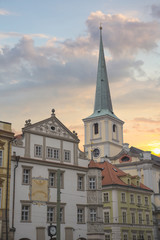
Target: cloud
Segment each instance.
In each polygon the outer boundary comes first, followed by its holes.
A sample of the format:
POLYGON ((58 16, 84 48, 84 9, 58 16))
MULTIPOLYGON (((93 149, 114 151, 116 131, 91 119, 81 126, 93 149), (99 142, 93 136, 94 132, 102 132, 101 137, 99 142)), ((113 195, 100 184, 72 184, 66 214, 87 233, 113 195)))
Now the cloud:
POLYGON ((9 15, 12 14, 8 11, 4 9, 0 9, 0 15, 7 16, 5 15, 9 15))
POLYGON ((159 23, 155 22, 148 22, 144 23, 137 19, 133 19, 120 15, 106 15, 100 11, 90 14, 86 22, 88 31, 86 35, 78 37, 74 40, 70 39, 59 40, 56 36, 51 37, 44 34, 28 34, 26 35, 18 33, 1 33, 0 38, 4 37, 9 38, 17 37, 19 40, 16 44, 9 46, 5 45, 1 47, 0 60, 0 89, 1 95, 0 108, 6 104, 9 112, 10 103, 17 105, 17 110, 22 111, 23 107, 29 105, 24 115, 31 113, 33 107, 39 109, 38 104, 45 108, 47 104, 57 105, 57 108, 62 108, 65 112, 64 105, 66 106, 66 113, 70 112, 73 116, 76 111, 83 112, 84 117, 88 115, 89 111, 92 111, 94 98, 98 57, 99 39, 99 22, 103 22, 103 40, 105 49, 109 49, 111 55, 107 59, 107 66, 110 85, 114 103, 120 109, 127 109, 142 108, 142 103, 144 107, 151 109, 154 105, 158 107, 159 99, 159 92, 160 80, 148 75, 144 69, 144 60, 138 59, 136 53, 141 50, 149 51, 157 46, 157 43, 160 39, 159 23), (45 38, 45 44, 37 46, 34 38, 45 38))
POLYGON ((109 50, 113 56, 118 56, 118 57, 130 54, 132 55, 136 54, 138 50, 142 49, 148 51, 153 49, 157 47, 157 42, 160 38, 160 23, 154 21, 150 22, 143 22, 137 19, 125 17, 125 16, 121 14, 113 15, 106 15, 103 13, 98 11, 98 12, 91 13, 87 21, 87 25, 92 39, 98 39, 97 30, 98 26, 100 22, 102 22, 103 28, 103 37, 105 45, 109 48, 109 50))
POLYGON ((160 5, 155 5, 155 4, 151 6, 151 13, 152 17, 157 18, 159 19, 160 17, 160 5))
POLYGON ((151 124, 160 124, 160 120, 157 120, 145 118, 135 118, 134 121, 141 122, 143 122, 151 124))

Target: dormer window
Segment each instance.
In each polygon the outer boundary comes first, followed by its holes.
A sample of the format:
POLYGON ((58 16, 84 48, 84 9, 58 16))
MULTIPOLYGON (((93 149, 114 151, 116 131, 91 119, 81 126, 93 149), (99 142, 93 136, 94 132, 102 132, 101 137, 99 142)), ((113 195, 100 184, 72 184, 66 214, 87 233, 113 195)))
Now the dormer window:
POLYGON ((128 179, 128 185, 130 185, 130 179, 128 179))
POLYGON ((95 123, 94 126, 94 134, 98 134, 99 130, 98 127, 98 123, 95 123))

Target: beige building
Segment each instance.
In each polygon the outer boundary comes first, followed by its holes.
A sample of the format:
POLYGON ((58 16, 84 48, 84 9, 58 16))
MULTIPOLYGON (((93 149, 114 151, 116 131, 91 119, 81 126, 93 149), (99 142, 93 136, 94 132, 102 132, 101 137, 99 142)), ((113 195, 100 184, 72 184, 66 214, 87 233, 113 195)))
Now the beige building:
POLYGON ((9 231, 9 218, 8 220, 9 215, 9 211, 10 191, 10 178, 11 158, 11 141, 13 140, 14 134, 11 129, 11 123, 0 121, 0 238, 1 240, 6 239, 6 233, 8 237, 11 237, 11 233, 9 231), (7 228, 7 233, 6 231, 7 228))

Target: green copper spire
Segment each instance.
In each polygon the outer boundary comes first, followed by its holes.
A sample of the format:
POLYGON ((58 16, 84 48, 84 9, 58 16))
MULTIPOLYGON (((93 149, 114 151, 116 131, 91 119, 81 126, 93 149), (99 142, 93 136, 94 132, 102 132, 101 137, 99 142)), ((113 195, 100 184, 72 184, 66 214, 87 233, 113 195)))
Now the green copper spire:
POLYGON ((102 36, 102 27, 100 27, 100 38, 99 55, 98 65, 97 78, 96 93, 95 97, 95 101, 94 112, 103 110, 107 110, 111 113, 113 113, 111 98, 110 93, 108 79, 107 73, 105 60, 103 47, 102 36))
POLYGON ((93 114, 86 118, 92 118, 101 116, 108 115, 117 119, 118 119, 114 113, 113 112, 112 103, 110 93, 109 85, 106 67, 104 52, 103 46, 102 35, 102 28, 100 25, 100 36, 99 55, 98 65, 97 78, 96 88, 95 101, 94 110, 93 114))

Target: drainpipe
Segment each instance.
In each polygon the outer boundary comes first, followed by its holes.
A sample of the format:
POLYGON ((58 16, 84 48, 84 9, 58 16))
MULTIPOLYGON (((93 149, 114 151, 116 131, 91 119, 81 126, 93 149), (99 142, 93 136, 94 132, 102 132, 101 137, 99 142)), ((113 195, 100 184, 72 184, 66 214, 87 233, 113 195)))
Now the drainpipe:
POLYGON ((5 210, 6 220, 6 240, 8 240, 8 213, 7 215, 8 209, 8 197, 9 183, 9 168, 10 154, 10 146, 11 142, 15 139, 14 138, 8 141, 8 155, 7 170, 7 178, 6 193, 6 206, 5 210))
POLYGON ((14 232, 15 232, 16 228, 15 230, 14 223, 14 216, 15 202, 15 183, 16 173, 16 169, 18 166, 19 161, 20 157, 21 156, 16 156, 16 164, 14 168, 13 184, 13 195, 12 210, 12 226, 11 231, 14 232))

